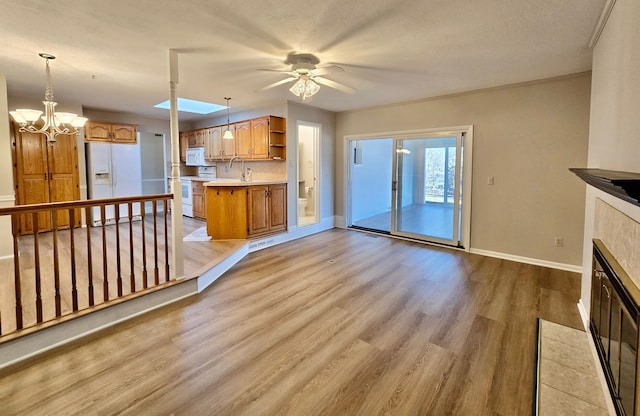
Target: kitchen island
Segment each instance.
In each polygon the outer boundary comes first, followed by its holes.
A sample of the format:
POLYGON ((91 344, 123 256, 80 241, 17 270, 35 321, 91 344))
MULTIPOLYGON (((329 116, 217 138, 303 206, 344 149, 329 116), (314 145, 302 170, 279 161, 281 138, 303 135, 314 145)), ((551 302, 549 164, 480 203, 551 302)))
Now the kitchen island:
POLYGON ((207 234, 215 240, 234 239, 244 239, 262 236, 287 230, 287 184, 285 180, 259 180, 248 182, 235 179, 227 179, 219 178, 205 183, 207 234))

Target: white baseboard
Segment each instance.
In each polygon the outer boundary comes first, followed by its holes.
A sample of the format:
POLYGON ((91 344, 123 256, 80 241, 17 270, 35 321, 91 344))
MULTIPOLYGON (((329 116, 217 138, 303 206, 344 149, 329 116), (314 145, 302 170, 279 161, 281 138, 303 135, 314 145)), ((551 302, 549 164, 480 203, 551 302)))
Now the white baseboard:
POLYGON ((346 221, 344 216, 334 216, 334 223, 335 227, 340 228, 347 228, 346 225, 346 221))
POLYGON ((505 253, 472 248, 468 251, 473 254, 477 254, 497 258, 528 264, 540 266, 578 273, 582 273, 582 266, 572 265, 562 263, 552 262, 544 260, 520 256, 513 255, 505 253))
POLYGON ((110 306, 105 308, 38 331, 13 340, 0 344, 0 368, 6 367, 66 344, 96 332, 190 296, 197 293, 196 279, 192 279, 148 294, 131 300, 110 306))

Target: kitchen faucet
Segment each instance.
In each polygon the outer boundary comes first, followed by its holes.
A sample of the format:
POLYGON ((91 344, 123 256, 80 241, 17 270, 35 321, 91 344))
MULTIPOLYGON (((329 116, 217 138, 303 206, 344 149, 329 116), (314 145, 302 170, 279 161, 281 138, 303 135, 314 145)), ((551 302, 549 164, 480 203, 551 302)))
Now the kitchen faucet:
POLYGON ((237 159, 241 161, 241 180, 242 182, 246 181, 245 170, 244 163, 244 159, 243 159, 236 155, 235 155, 233 156, 232 156, 229 162, 229 169, 233 168, 232 167, 233 161, 237 159))

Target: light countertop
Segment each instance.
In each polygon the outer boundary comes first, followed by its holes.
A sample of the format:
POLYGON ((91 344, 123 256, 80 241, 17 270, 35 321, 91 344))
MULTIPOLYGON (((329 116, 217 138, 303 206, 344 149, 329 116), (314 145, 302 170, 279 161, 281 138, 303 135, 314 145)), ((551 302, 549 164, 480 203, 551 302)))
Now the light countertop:
POLYGON ((263 180, 241 181, 240 179, 220 178, 216 178, 205 183, 204 186, 216 187, 219 186, 236 187, 240 187, 258 185, 286 184, 288 182, 285 180, 263 180))

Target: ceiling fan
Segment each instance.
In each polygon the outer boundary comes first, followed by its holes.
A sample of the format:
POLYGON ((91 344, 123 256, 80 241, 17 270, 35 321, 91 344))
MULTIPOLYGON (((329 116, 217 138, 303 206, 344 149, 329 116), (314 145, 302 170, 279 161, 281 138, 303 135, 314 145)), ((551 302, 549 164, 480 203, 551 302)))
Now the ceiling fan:
POLYGON ((257 91, 263 91, 269 89, 294 81, 296 82, 289 89, 292 93, 305 99, 311 97, 320 90, 320 84, 348 93, 355 93, 356 89, 326 78, 322 76, 330 72, 344 72, 344 69, 336 65, 331 65, 320 67, 316 67, 321 61, 313 54, 290 52, 285 62, 292 66, 290 71, 284 70, 258 69, 262 71, 277 72, 289 75, 289 77, 266 86, 257 91))

